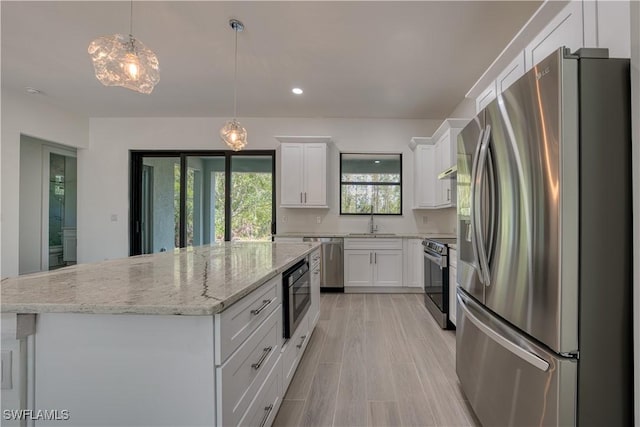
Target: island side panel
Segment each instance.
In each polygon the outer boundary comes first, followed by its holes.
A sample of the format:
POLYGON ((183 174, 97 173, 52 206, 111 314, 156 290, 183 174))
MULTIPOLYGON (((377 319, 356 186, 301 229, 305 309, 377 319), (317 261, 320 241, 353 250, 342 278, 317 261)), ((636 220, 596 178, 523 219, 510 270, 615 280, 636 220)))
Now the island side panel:
POLYGON ((39 314, 36 331, 36 408, 41 409, 69 410, 70 420, 45 424, 71 426, 164 426, 214 426, 215 420, 214 316, 116 315, 70 314, 39 314))

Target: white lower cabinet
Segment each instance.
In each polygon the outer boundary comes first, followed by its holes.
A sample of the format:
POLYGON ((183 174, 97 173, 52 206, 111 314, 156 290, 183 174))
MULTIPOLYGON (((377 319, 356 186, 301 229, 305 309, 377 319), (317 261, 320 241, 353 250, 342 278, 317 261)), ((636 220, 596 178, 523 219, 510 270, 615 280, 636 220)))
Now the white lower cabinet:
POLYGON ((457 278, 457 251, 450 248, 449 253, 449 300, 449 320, 456 326, 456 307, 457 309, 456 300, 457 278))
POLYGON ((405 286, 413 288, 422 288, 424 285, 424 252, 422 243, 422 239, 407 239, 405 250, 406 269, 405 272, 405 286))
POLYGON ((280 345, 282 330, 282 308, 278 307, 240 347, 236 352, 225 361, 223 365, 216 369, 217 396, 218 406, 221 410, 217 414, 218 425, 238 425, 241 419, 249 407, 253 398, 263 385, 268 375, 280 356, 280 345))
POLYGON ((320 316, 320 285, 321 263, 321 257, 320 248, 311 254, 310 259, 311 267, 310 265, 311 273, 311 306, 309 310, 309 315, 310 329, 314 328, 318 321, 320 316))
POLYGON ((365 288, 369 287, 378 288, 394 288, 403 286, 403 251, 402 239, 372 238, 353 238, 345 239, 344 262, 344 281, 346 291, 349 287, 356 288, 365 288))
POLYGON ((283 345, 282 352, 282 356, 283 364, 282 368, 283 372, 283 385, 282 390, 283 396, 286 391, 294 375, 298 365, 306 348, 308 342, 310 338, 309 319, 308 313, 303 319, 296 329, 293 336, 283 345))
POLYGON ((238 425, 242 426, 261 427, 272 425, 283 398, 282 387, 282 368, 281 363, 282 357, 279 356, 276 363, 271 370, 267 378, 255 397, 246 413, 238 425))

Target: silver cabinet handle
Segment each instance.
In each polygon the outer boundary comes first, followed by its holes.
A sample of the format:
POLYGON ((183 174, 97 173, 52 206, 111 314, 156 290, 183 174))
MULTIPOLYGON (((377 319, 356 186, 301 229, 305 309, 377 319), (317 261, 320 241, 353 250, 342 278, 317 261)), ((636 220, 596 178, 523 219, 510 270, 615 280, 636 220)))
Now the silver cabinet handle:
POLYGON ((303 201, 302 191, 300 194, 300 203, 304 202, 303 201))
POLYGON ((263 353, 258 362, 252 364, 251 367, 256 370, 258 370, 268 355, 272 350, 272 346, 270 346, 263 349, 263 353))
POLYGON ((307 203, 307 194, 305 191, 304 196, 304 202, 307 203))
POLYGON ((448 189, 447 190, 447 201, 450 201, 450 191, 452 190, 448 189))
POLYGON ((301 337, 301 342, 297 345, 296 346, 297 348, 301 348, 303 345, 306 339, 307 335, 305 335, 301 337))
POLYGON ((266 412, 259 426, 260 427, 264 427, 273 408, 273 404, 272 404, 264 408, 264 409, 266 412))
POLYGON ((374 264, 377 264, 377 253, 374 252, 374 264))
POLYGON ((263 300, 263 303, 259 308, 251 310, 250 313, 253 315, 257 315, 269 305, 272 301, 271 299, 269 300, 263 300))
POLYGON ((316 270, 312 273, 315 275, 319 274, 319 270, 316 270))

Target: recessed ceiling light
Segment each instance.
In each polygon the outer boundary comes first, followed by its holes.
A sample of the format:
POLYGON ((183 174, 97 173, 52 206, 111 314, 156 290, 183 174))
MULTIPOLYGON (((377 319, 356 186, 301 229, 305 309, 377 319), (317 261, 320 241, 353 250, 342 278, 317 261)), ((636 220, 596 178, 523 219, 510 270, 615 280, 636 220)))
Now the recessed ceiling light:
POLYGON ((379 164, 380 162, 380 160, 375 160, 374 163, 379 164))
POLYGON ((299 95, 303 93, 303 90, 300 88, 296 88, 298 87, 294 88, 293 87, 292 91, 294 94, 299 95))
POLYGON ((25 87, 25 91, 29 94, 35 95, 36 94, 40 94, 43 92, 35 88, 31 87, 25 87))

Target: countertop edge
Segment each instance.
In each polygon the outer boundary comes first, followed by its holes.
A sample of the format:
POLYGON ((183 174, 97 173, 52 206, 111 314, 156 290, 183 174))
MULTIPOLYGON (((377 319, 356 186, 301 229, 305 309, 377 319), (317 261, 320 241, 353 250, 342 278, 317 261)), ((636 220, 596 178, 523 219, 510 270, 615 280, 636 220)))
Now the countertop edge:
POLYGON ((101 305, 56 303, 0 303, 0 313, 33 314, 47 314, 52 313, 63 314, 88 314, 129 315, 175 315, 198 316, 211 316, 222 312, 273 278, 285 271, 299 260, 319 248, 321 244, 316 242, 310 242, 312 246, 304 250, 297 256, 287 260, 282 266, 278 267, 224 299, 212 298, 211 304, 201 305, 113 305, 105 304, 101 305))

